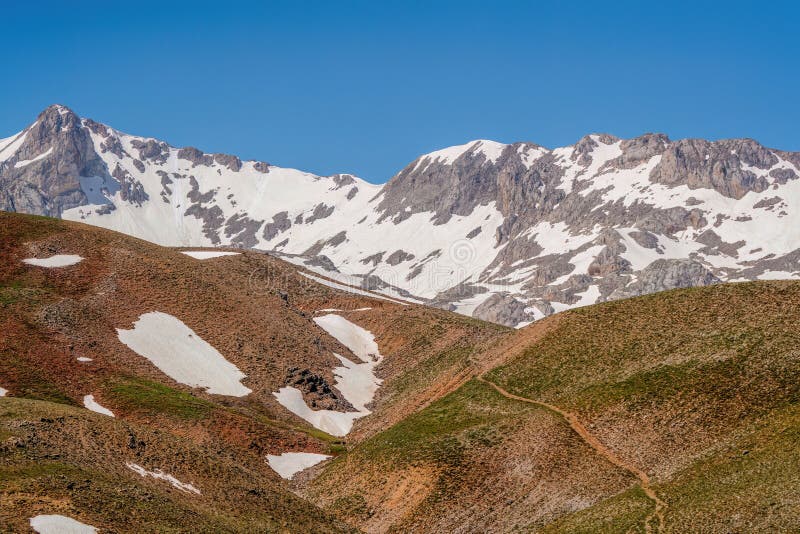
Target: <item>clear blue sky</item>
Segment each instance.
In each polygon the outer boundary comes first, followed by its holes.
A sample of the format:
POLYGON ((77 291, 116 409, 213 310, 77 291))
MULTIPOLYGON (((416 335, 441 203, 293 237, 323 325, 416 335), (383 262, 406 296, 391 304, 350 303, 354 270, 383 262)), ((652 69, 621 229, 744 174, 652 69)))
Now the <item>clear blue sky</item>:
POLYGON ((469 2, 233 2, 104 2, 4 2, 0 38, 0 138, 19 130, 47 105, 60 102, 85 115, 130 133, 159 137, 177 146, 192 145, 207 151, 226 152, 319 173, 352 172, 374 182, 383 182, 421 153, 481 137, 507 142, 528 140, 550 147, 571 144, 588 132, 608 132, 625 138, 656 130, 674 137, 752 137, 779 149, 800 150, 800 9, 791 2, 626 2, 469 2))

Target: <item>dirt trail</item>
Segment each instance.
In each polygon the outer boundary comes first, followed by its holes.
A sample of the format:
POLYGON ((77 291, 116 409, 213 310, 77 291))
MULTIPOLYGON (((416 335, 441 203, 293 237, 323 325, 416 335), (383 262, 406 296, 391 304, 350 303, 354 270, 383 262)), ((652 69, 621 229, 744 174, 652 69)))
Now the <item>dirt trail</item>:
POLYGON ((634 475, 639 479, 641 488, 645 494, 654 504, 654 511, 645 520, 645 531, 649 533, 653 531, 652 523, 653 519, 657 520, 656 531, 660 533, 664 527, 664 511, 667 506, 665 502, 661 500, 652 488, 649 477, 645 472, 619 458, 595 436, 582 425, 575 414, 566 411, 554 405, 524 397, 512 394, 496 384, 486 379, 482 376, 477 376, 478 380, 491 386, 499 393, 507 398, 539 406, 558 414, 566 420, 570 426, 584 441, 588 445, 601 456, 614 465, 634 475))

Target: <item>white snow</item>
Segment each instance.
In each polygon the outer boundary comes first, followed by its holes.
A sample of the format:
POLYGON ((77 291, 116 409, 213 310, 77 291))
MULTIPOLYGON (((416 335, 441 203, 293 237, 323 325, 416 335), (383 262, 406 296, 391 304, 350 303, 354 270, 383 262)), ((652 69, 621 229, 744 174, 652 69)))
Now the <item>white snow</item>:
POLYGON ((98 531, 95 527, 88 525, 66 516, 53 514, 55 515, 39 515, 30 519, 30 525, 33 530, 40 534, 93 534, 98 531))
POLYGON ((317 310, 316 309, 316 313, 320 313, 343 312, 355 312, 371 310, 371 307, 364 307, 350 310, 346 310, 334 308, 328 308, 317 310))
POLYGON ((758 276, 758 280, 779 280, 796 279, 797 277, 796 273, 785 271, 766 271, 758 276))
POLYGON ((14 166, 16 168, 20 168, 28 165, 36 161, 46 158, 52 152, 53 148, 51 146, 48 150, 30 160, 25 160, 17 161, 14 166))
POLYGON ((117 329, 119 340, 137 353, 144 357, 177 382, 191 386, 205 388, 208 393, 241 397, 253 391, 241 384, 241 380, 246 377, 236 366, 228 361, 212 346, 181 321, 173 316, 159 311, 142 314, 131 330, 117 329))
POLYGON ((372 333, 340 316, 331 314, 313 318, 317 324, 354 353, 362 362, 356 363, 338 354, 333 353, 343 366, 332 369, 336 380, 335 386, 343 396, 357 411, 353 412, 340 412, 332 410, 312 410, 305 401, 300 390, 291 386, 284 387, 273 394, 281 405, 319 429, 335 436, 343 436, 350 432, 355 419, 365 416, 371 413, 366 407, 372 400, 382 381, 375 376, 375 369, 382 359, 381 355, 372 333))
POLYGON ((0 397, 3 397, 7 395, 8 391, 7 389, 0 387, 0 397))
POLYGON ((179 490, 188 493, 201 494, 200 490, 191 484, 182 482, 173 476, 164 472, 159 469, 152 471, 148 470, 137 464, 130 462, 126 462, 126 466, 144 478, 150 477, 167 482, 179 490))
POLYGON ((24 263, 31 265, 48 268, 55 268, 69 266, 76 264, 85 259, 78 255, 70 254, 72 255, 56 255, 46 258, 29 258, 23 259, 24 263))
POLYGON ((338 315, 332 314, 326 315, 314 318, 314 322, 332 336, 349 349, 364 362, 370 362, 378 360, 380 357, 378 346, 374 339, 374 335, 367 330, 357 325, 338 315))
POLYGON ((600 288, 596 285, 591 285, 582 293, 575 294, 581 298, 577 303, 570 305, 571 308, 581 307, 593 304, 597 302, 597 300, 600 296, 600 288))
POLYGON ((267 460, 270 467, 284 479, 291 479, 297 473, 313 466, 331 457, 331 456, 322 454, 301 452, 288 452, 278 455, 268 455, 267 460))
POLYGON ((325 286, 351 293, 378 299, 385 300, 405 305, 405 303, 401 302, 385 296, 373 293, 357 288, 331 281, 311 274, 300 272, 301 275, 325 286))
POLYGON ((90 362, 94 360, 92 358, 84 357, 76 357, 77 361, 82 362, 90 362))
POLYGON ((333 353, 342 364, 342 367, 337 367, 332 370, 336 379, 335 386, 350 403, 361 413, 368 414, 366 407, 372 400, 382 381, 375 377, 374 370, 376 366, 376 362, 355 363, 339 354, 333 353))
POLYGON ((225 251, 211 251, 205 250, 201 251, 200 250, 196 251, 179 251, 184 254, 200 260, 226 256, 238 255, 242 253, 237 252, 225 251))
POLYGON ((534 236, 536 243, 543 248, 540 256, 552 254, 562 254, 578 248, 594 240, 599 235, 596 231, 586 234, 572 234, 566 224, 562 222, 552 223, 543 221, 530 228, 523 234, 534 236))
POLYGON ((96 402, 93 395, 87 395, 83 397, 83 403, 86 408, 92 411, 105 415, 112 417, 115 417, 112 411, 104 407, 96 402))
POLYGON ((476 154, 483 154, 487 160, 493 163, 500 157, 507 145, 495 141, 487 140, 474 140, 462 145, 457 145, 449 147, 426 154, 417 159, 417 163, 413 170, 415 170, 422 165, 422 170, 430 164, 435 162, 447 165, 452 164, 463 155, 469 152, 476 154))
POLYGON ((0 140, 0 163, 1 163, 11 158, 23 144, 27 135, 27 130, 19 133, 14 136, 0 140))
POLYGON ((291 412, 305 420, 316 428, 335 436, 340 437, 344 436, 350 432, 354 420, 368 414, 357 412, 341 412, 330 410, 312 410, 305 401, 300 390, 294 387, 286 386, 273 393, 279 403, 291 412))

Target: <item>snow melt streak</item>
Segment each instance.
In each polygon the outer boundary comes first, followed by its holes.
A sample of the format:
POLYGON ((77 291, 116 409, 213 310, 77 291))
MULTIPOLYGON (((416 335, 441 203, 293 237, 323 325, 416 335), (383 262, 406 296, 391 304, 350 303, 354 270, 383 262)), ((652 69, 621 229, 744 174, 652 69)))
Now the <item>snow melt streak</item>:
POLYGON ((96 402, 93 395, 86 395, 83 399, 84 406, 88 409, 97 413, 112 417, 115 417, 112 411, 104 407, 96 402))
POLYGON ((160 470, 150 471, 135 463, 127 462, 126 466, 144 478, 149 477, 168 482, 174 487, 181 491, 188 493, 201 494, 200 490, 191 484, 181 482, 176 478, 160 470))
POLYGON ((239 382, 247 376, 234 365, 228 361, 213 347, 180 320, 168 314, 160 312, 142 314, 132 330, 117 330, 120 341, 145 358, 177 382, 191 386, 205 388, 208 393, 235 396, 245 396, 252 391, 239 382))

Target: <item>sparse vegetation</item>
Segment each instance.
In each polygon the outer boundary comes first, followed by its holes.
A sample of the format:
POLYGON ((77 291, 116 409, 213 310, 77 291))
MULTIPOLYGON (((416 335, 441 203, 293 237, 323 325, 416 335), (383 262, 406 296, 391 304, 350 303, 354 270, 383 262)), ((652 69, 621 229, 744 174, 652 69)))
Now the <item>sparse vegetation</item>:
POLYGON ((356 319, 375 334, 385 358, 378 375, 384 380, 371 411, 345 440, 310 427, 277 406, 271 393, 286 383, 287 369, 300 363, 331 384, 336 343, 315 329, 310 314, 323 307, 364 308, 362 298, 298 280, 292 268, 266 256, 244 253, 223 270, 138 240, 72 223, 0 213, 0 246, 7 257, 24 257, 28 246, 72 249, 87 257, 75 270, 44 272, 9 262, 0 265, 0 385, 12 391, 0 404, 0 520, 20 529, 29 510, 78 512, 99 526, 162 531, 341 531, 349 528, 324 512, 370 531, 443 531, 459 529, 512 532, 643 532, 655 502, 640 489, 651 486, 665 503, 665 532, 799 531, 800 397, 800 283, 779 281, 724 285, 674 291, 568 311, 520 333, 433 309, 369 302, 380 309, 356 319), (212 395, 168 381, 144 359, 135 357, 116 339, 115 328, 127 327, 144 311, 162 309, 175 313, 244 371, 253 393, 241 399, 212 395), (315 479, 291 482, 308 500, 294 497, 264 462, 265 455, 288 450, 323 452, 339 456, 321 467, 315 479), (485 376, 511 393, 568 410, 613 454, 638 469, 635 475, 596 452, 560 412, 503 395, 473 375, 497 363, 485 376), (204 490, 196 502, 126 469, 123 460, 133 458, 149 468, 166 468, 204 490), (266 265, 280 275, 282 293, 254 294, 246 288, 253 269, 266 265), (118 415, 117 419, 100 416, 79 406, 89 391, 118 415), (652 483, 637 477, 643 470, 652 483))
POLYGON ((127 377, 111 384, 109 390, 114 399, 114 403, 130 413, 160 413, 185 419, 198 419, 207 417, 214 408, 212 403, 195 397, 188 393, 171 388, 149 380, 133 377, 127 377))

